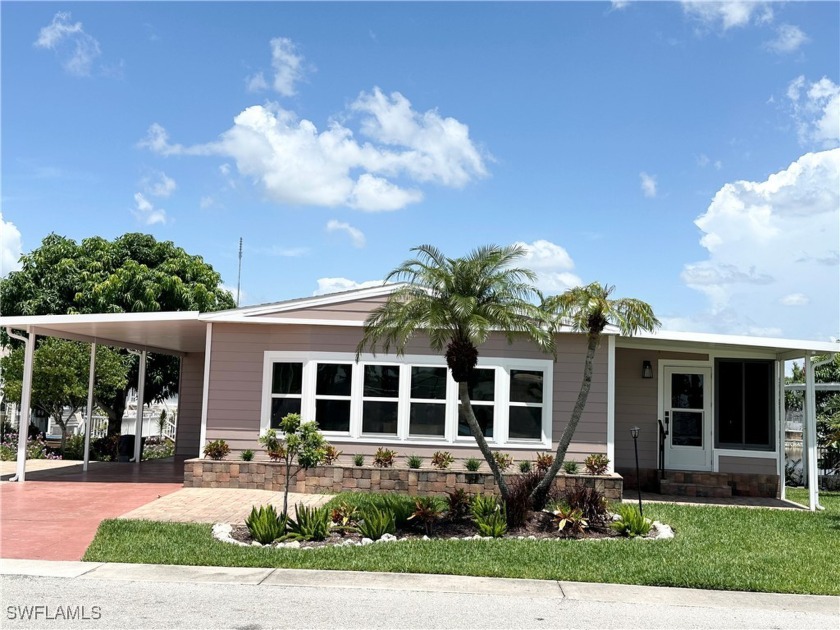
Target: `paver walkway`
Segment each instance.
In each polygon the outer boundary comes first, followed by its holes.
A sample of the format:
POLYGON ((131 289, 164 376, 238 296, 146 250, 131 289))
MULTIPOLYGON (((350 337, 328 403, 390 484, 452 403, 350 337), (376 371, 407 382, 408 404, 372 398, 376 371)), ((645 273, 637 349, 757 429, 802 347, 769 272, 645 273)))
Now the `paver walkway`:
MULTIPOLYGON (((170 522, 224 523, 239 524, 244 523, 253 506, 260 507, 270 503, 280 512, 283 506, 283 494, 279 492, 253 489, 231 489, 184 488, 167 495, 122 515, 120 518, 152 520, 170 522)), ((289 493, 288 502, 290 516, 294 517, 296 504, 302 503, 308 507, 318 507, 331 499, 332 495, 320 495, 289 493)))

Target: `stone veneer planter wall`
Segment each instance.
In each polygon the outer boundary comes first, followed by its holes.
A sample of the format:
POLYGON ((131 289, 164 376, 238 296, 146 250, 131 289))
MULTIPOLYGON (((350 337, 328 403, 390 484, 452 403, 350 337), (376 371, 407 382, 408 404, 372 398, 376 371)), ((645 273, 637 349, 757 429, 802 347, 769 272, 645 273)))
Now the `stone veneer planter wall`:
MULTIPOLYGON (((492 474, 488 472, 471 473, 466 471, 394 468, 385 468, 333 465, 301 470, 291 483, 290 491, 304 493, 326 493, 357 490, 402 492, 408 494, 442 494, 460 488, 469 493, 496 493, 496 487, 492 474)), ((206 459, 191 459, 184 463, 184 487, 264 489, 281 492, 284 487, 284 466, 280 463, 265 461, 217 461, 206 459)), ((568 487, 589 486, 601 491, 609 501, 619 501, 622 496, 623 479, 619 474, 591 475, 567 475, 561 472, 555 479, 554 488, 561 492, 568 487)), ((519 473, 508 473, 509 477, 519 473)))

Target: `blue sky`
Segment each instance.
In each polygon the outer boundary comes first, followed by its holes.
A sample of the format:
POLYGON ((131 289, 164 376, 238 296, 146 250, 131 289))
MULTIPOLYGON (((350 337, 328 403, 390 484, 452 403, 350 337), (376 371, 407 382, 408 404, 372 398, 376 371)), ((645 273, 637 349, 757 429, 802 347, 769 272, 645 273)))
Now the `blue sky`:
POLYGON ((238 237, 243 237, 242 305, 299 297, 379 281, 417 245, 430 242, 452 257, 488 243, 524 243, 541 288, 552 294, 576 283, 598 281, 617 285, 616 294, 650 301, 667 329, 827 340, 840 334, 840 53, 839 3, 372 3, 1 3, 2 21, 2 273, 52 231, 77 239, 145 231, 202 256, 236 287, 238 237))

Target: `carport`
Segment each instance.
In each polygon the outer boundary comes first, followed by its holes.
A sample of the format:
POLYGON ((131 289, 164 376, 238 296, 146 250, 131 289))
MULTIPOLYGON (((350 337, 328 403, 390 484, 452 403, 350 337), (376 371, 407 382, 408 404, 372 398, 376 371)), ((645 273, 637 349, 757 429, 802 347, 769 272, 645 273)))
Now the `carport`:
POLYGON ((26 480, 26 429, 30 421, 33 359, 37 336, 56 337, 90 343, 91 349, 83 472, 88 472, 95 368, 95 353, 97 344, 126 349, 140 356, 137 414, 135 422, 134 466, 140 466, 146 358, 148 352, 178 356, 180 360, 180 378, 178 414, 178 426, 176 434, 176 457, 194 457, 200 454, 202 418, 209 365, 205 365, 206 348, 209 338, 208 330, 213 325, 199 320, 199 311, 183 312, 117 313, 103 314, 0 317, 0 325, 6 329, 10 336, 25 343, 24 368, 20 409, 20 425, 16 474, 11 480, 21 482, 26 480))

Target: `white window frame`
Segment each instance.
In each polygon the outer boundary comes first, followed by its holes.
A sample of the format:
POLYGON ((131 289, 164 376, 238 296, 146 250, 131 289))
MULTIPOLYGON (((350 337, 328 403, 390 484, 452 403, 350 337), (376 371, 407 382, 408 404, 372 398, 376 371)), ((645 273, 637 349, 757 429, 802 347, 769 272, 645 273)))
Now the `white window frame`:
MULTIPOLYGON (((303 364, 303 377, 301 401, 301 415, 303 419, 314 418, 315 411, 317 363, 354 364, 351 386, 351 414, 349 432, 323 432, 330 440, 337 443, 350 442, 381 444, 405 444, 439 446, 475 446, 475 439, 471 436, 458 436, 458 385, 447 368, 445 427, 444 436, 437 438, 429 436, 409 436, 409 425, 411 398, 411 367, 447 367, 444 358, 431 355, 377 356, 369 353, 360 355, 358 363, 354 353, 301 352, 289 351, 264 351, 261 421, 261 435, 270 427, 271 403, 271 384, 273 365, 278 362, 303 364), (399 365, 400 371, 397 435, 362 433, 362 412, 364 397, 364 369, 365 365, 399 365)), ((552 447, 552 428, 553 362, 549 359, 515 359, 500 357, 480 357, 477 368, 495 370, 494 407, 494 437, 488 440, 489 445, 511 449, 533 450, 552 447), (511 370, 541 371, 544 376, 542 411, 542 433, 540 440, 508 439, 510 376, 511 370)), ((513 406, 541 406, 536 403, 513 403, 513 406)))

